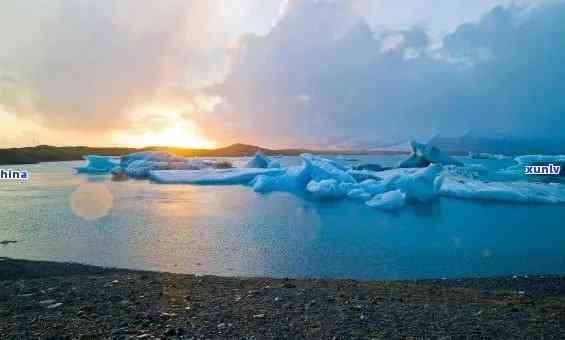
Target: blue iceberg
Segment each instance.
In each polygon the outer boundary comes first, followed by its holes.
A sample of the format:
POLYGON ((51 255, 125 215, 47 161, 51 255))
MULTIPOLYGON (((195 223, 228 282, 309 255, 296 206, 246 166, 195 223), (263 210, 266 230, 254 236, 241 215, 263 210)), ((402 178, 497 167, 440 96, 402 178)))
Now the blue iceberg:
POLYGON ((75 167, 78 173, 99 174, 108 174, 112 169, 118 165, 117 163, 113 162, 111 158, 106 156, 92 155, 82 157, 88 162, 84 166, 75 167))

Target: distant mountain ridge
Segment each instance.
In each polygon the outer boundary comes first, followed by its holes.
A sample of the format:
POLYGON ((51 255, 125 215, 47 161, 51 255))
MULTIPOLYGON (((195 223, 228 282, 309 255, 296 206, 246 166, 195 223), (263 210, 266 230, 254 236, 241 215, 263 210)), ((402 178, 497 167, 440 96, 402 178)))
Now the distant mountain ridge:
POLYGON ((195 149, 168 147, 158 147, 158 146, 142 148, 106 147, 97 147, 75 146, 58 147, 45 145, 31 147, 0 149, 0 165, 32 164, 41 162, 81 160, 86 155, 96 154, 110 156, 120 156, 131 153, 145 151, 163 151, 185 157, 236 157, 251 156, 258 151, 260 151, 268 155, 283 155, 292 156, 304 153, 329 154, 405 154, 405 151, 381 151, 353 150, 349 151, 294 149, 272 149, 246 144, 237 143, 229 146, 215 149, 195 149))
POLYGON ((452 153, 468 152, 481 153, 487 153, 509 155, 542 154, 550 155, 565 154, 565 140, 549 139, 533 139, 521 138, 499 137, 480 137, 469 134, 459 137, 445 137, 437 136, 431 139, 429 143, 439 148, 452 153))

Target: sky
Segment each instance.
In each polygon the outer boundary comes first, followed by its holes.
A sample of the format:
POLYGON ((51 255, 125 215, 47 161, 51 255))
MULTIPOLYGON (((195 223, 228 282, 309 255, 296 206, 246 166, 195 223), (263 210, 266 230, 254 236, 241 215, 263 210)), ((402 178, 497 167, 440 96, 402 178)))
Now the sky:
POLYGON ((167 145, 210 148, 240 142, 272 147, 368 148, 411 139, 425 140, 435 135, 456 136, 468 133, 483 136, 506 136, 526 138, 565 138, 565 68, 561 67, 565 56, 565 1, 555 0, 438 0, 433 2, 422 0, 190 0, 141 1, 137 0, 22 0, 0 2, 0 147, 46 144, 55 145, 126 146, 167 145))

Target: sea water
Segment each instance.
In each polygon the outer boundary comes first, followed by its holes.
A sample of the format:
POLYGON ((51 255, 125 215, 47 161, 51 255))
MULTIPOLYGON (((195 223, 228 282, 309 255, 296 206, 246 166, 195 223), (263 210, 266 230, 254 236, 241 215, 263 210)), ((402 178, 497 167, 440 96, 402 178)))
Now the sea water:
MULTIPOLYGON (((441 198, 430 204, 411 204, 397 212, 381 212, 351 200, 319 202, 301 194, 283 193, 259 194, 244 186, 216 186, 160 185, 145 180, 111 181, 107 175, 77 175, 72 168, 81 162, 56 162, 16 167, 28 171, 29 181, 0 182, 0 240, 16 240, 20 242, 0 245, 0 256, 37 260, 76 262, 96 265, 175 272, 229 276, 258 276, 381 279, 451 278, 535 274, 565 274, 565 209, 564 205, 520 204, 441 198)), ((348 156, 336 159, 350 164, 369 161, 391 166, 404 156, 348 156)), ((464 160, 483 164, 491 169, 504 168, 512 163, 508 160, 464 160)), ((300 164, 299 158, 290 157, 280 159, 285 164, 300 164)), ((244 160, 232 159, 236 164, 244 160)))

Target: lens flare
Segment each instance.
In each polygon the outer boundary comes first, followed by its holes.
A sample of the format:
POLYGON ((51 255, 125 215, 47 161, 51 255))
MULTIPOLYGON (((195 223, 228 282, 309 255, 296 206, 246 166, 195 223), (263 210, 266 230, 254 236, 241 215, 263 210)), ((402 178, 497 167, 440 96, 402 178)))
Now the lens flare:
POLYGON ((83 183, 71 194, 70 201, 70 207, 74 214, 87 221, 93 221, 106 216, 113 206, 113 196, 104 183, 83 183))

